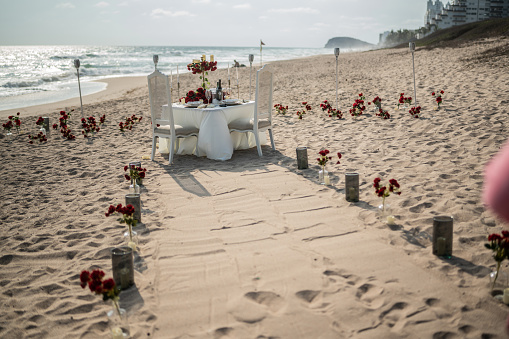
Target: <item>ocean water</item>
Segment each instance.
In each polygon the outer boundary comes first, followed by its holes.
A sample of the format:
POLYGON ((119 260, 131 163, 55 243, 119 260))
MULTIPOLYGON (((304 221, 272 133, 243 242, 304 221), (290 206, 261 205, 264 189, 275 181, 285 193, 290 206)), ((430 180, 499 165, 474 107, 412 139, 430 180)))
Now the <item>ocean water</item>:
MULTIPOLYGON (((253 54, 255 58, 253 64, 260 63, 260 47, 183 47, 145 46, 0 46, 0 110, 12 109, 54 102, 79 96, 76 70, 73 64, 74 59, 79 59, 81 66, 79 67, 82 96, 100 91, 106 87, 105 83, 90 81, 113 77, 130 76, 146 76, 154 70, 153 55, 159 55, 158 69, 167 74, 176 74, 177 66, 182 73, 187 72, 187 64, 204 55, 213 55, 220 68, 225 68, 235 60, 242 64, 249 65, 248 55, 253 54)), ((263 63, 271 61, 292 59, 314 55, 333 53, 332 49, 316 48, 280 48, 263 46, 263 63)))

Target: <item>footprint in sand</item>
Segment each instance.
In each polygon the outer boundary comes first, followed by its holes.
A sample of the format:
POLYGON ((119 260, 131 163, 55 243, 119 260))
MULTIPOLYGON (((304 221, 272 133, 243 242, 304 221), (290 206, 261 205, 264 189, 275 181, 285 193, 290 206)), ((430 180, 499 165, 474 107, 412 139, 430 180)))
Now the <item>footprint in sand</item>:
POLYGON ((278 314, 284 312, 286 305, 285 299, 273 292, 265 291, 253 292, 255 291, 246 293, 242 299, 236 302, 234 302, 233 307, 230 307, 230 312, 237 321, 253 324, 261 321, 267 317, 269 313, 278 314))
POLYGON ((384 289, 383 287, 377 286, 370 283, 365 283, 358 287, 356 294, 356 298, 360 300, 367 308, 374 310, 378 309, 384 305, 385 300, 382 296, 384 289))

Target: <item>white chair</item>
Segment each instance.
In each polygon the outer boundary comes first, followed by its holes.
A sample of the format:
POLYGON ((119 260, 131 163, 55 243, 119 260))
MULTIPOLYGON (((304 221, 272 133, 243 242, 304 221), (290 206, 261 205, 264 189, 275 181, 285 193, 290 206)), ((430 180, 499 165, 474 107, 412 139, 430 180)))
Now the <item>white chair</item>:
POLYGON ((241 132, 250 132, 254 134, 255 139, 259 156, 262 156, 262 151, 259 138, 259 132, 264 132, 268 130, 273 150, 276 150, 272 131, 272 110, 273 74, 270 65, 267 64, 257 71, 256 82, 254 117, 250 120, 242 119, 234 120, 228 125, 230 133, 234 131, 241 132))
MULTIPOLYGON (((198 139, 199 129, 194 127, 185 127, 174 124, 171 95, 171 91, 168 76, 156 70, 147 77, 148 82, 150 106, 151 110, 152 132, 153 133, 151 158, 152 162, 154 159, 156 144, 156 138, 169 138, 171 141, 169 149, 169 163, 173 163, 173 157, 175 148, 178 150, 180 138, 184 138, 195 135, 198 139), (163 105, 167 105, 168 107, 166 116, 163 116, 163 105)), ((198 155, 198 147, 196 147, 196 155, 198 155)))

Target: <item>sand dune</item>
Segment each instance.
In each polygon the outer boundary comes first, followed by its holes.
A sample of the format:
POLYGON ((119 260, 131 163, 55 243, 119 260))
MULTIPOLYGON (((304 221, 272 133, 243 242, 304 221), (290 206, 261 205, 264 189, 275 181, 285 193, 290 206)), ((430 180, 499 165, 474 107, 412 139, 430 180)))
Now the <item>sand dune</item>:
MULTIPOLYGON (((341 121, 328 118, 318 106, 324 100, 335 101, 335 58, 329 55, 275 63, 274 102, 290 106, 289 115, 275 117, 276 152, 265 145, 261 159, 255 148, 235 152, 231 160, 222 162, 178 154, 172 167, 167 164, 167 155, 157 155, 155 162, 141 160, 148 171, 142 191, 142 224, 137 227, 141 250, 136 256, 135 286, 121 293, 121 306, 128 310, 133 338, 459 338, 504 338, 507 307, 490 295, 489 276, 496 263, 483 245, 487 235, 507 227, 481 205, 484 166, 507 139, 507 70, 507 57, 478 61, 481 51, 505 44, 502 40, 483 40, 464 47, 427 50, 419 48, 415 54, 418 103, 424 108, 421 120, 395 107, 400 92, 413 96, 412 59, 406 48, 340 55, 340 108, 346 116, 341 121), (432 217, 438 215, 454 216, 454 257, 446 261, 431 254, 432 217), (378 216, 379 199, 374 194, 371 181, 376 177, 399 180, 403 194, 387 198, 398 225, 388 226, 378 216), (382 121, 371 111, 355 119, 347 111, 360 91, 370 100, 379 95, 392 118, 382 121), (340 165, 327 165, 332 175, 332 187, 318 184, 317 152, 323 148, 344 154, 340 165), (344 172, 359 171, 361 192, 358 204, 344 200, 344 172), (294 154, 296 146, 308 146, 310 169, 298 171, 294 154), (436 112, 430 92, 445 89, 444 106, 436 112), (295 115, 304 100, 314 107, 301 121, 295 115)), ((29 145, 27 135, 36 131, 35 121, 39 115, 48 115, 56 123, 60 105, 22 109, 22 136, 14 138, 1 137, 1 153, 6 173, 0 183, 3 195, 0 211, 2 251, 0 258, 0 337, 5 338, 108 338, 105 312, 111 308, 79 285, 79 273, 84 269, 102 268, 111 277, 110 248, 122 244, 124 227, 104 214, 110 204, 123 203, 128 188, 122 166, 151 153, 148 92, 143 79, 124 79, 123 88, 98 101, 84 100, 86 115, 107 115, 107 123, 94 139, 64 140, 53 130, 46 144, 29 145), (146 118, 131 131, 120 134, 116 124, 132 113, 146 118)), ((248 69, 241 69, 241 97, 249 96, 248 69)), ((198 86, 198 79, 183 74, 182 87, 190 90, 198 86)), ((79 112, 71 117, 71 126, 78 133, 79 112)), ((213 73, 210 80, 227 77, 225 69, 213 73)))

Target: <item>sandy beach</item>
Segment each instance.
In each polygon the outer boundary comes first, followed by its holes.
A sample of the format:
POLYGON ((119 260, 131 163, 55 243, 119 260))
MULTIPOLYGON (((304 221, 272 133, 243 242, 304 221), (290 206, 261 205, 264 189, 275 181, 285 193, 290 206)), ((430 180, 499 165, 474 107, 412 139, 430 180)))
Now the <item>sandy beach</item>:
MULTIPOLYGON (((335 59, 333 54, 274 63, 274 104, 289 105, 288 115, 274 115, 275 152, 266 144, 260 158, 255 148, 235 151, 232 160, 216 161, 190 155, 177 155, 170 167, 167 155, 156 154, 155 162, 143 159, 151 153, 150 112, 146 77, 110 79, 106 90, 83 98, 85 116, 106 114, 106 123, 95 137, 89 140, 79 136, 79 98, 57 103, 0 112, 2 123, 19 111, 23 131, 16 139, 0 134, 0 155, 5 164, 1 185, 0 217, 2 252, 0 256, 0 338, 110 338, 106 313, 112 306, 79 285, 80 271, 100 268, 112 277, 110 248, 122 245, 125 226, 104 215, 110 204, 124 203, 128 188, 122 167, 131 161, 141 161, 148 172, 142 188, 142 223, 135 228, 140 238, 140 251, 135 256, 135 285, 120 294, 120 305, 127 310, 132 338, 259 338, 504 338, 508 307, 491 295, 489 275, 497 264, 485 246, 488 234, 508 228, 481 201, 484 166, 508 138, 507 125, 508 103, 507 56, 487 56, 486 51, 508 43, 500 39, 487 39, 454 48, 416 49, 415 58, 417 101, 423 113, 418 120, 396 105, 400 93, 413 97, 412 57, 407 48, 343 54, 339 56, 339 107, 345 117, 340 120, 329 118, 318 106, 325 100, 335 103, 335 59), (77 140, 67 141, 52 129, 46 144, 28 144, 28 134, 37 132, 36 119, 47 115, 56 124, 61 108, 76 108, 69 122, 77 140), (439 215, 454 216, 453 257, 447 260, 431 254, 433 217, 439 215), (398 179, 403 194, 386 198, 397 224, 388 226, 377 211, 382 199, 374 195, 373 178, 398 179), (378 95, 392 119, 383 120, 375 115, 371 105, 361 117, 351 117, 348 110, 361 91, 369 101, 378 95), (332 186, 319 185, 317 157, 321 148, 342 153, 341 164, 329 163, 332 186), (345 172, 360 173, 360 202, 345 201, 345 172), (145 119, 125 134, 118 130, 117 124, 132 113, 145 119), (309 169, 298 170, 295 148, 308 146, 309 169), (437 111, 430 92, 445 90, 443 106, 437 111), (295 114, 303 102, 313 107, 300 121, 295 114)), ((240 70, 240 97, 249 98, 249 67, 240 70)), ((181 75, 182 92, 199 87, 197 75, 181 75)), ((210 74, 211 83, 227 78, 225 68, 210 74)), ((498 280, 508 286, 507 274, 498 280)), ((509 274, 505 261, 501 271, 509 274)))

